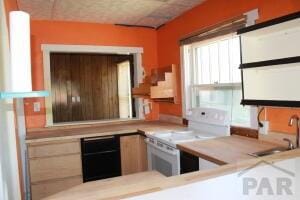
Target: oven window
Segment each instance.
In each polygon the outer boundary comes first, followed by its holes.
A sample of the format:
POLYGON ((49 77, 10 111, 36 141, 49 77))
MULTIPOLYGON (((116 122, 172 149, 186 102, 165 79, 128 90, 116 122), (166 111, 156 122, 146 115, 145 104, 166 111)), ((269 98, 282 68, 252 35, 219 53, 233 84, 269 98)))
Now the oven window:
POLYGON ((158 171, 164 175, 168 177, 171 176, 172 176, 172 170, 173 172, 172 164, 165 160, 161 158, 154 154, 152 154, 152 169, 158 171))

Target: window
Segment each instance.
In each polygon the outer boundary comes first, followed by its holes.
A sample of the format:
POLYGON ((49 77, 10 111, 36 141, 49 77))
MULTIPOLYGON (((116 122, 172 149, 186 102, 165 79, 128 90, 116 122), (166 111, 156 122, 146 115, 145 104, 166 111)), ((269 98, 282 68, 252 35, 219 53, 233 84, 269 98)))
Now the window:
POLYGON ((133 85, 132 77, 134 77, 133 59, 132 55, 84 53, 59 53, 50 53, 50 67, 52 106, 53 123, 75 122, 97 120, 106 120, 131 119, 136 116, 135 111, 134 100, 131 95, 131 89, 133 85))
POLYGON ((185 92, 185 107, 186 111, 192 108, 199 107, 209 107, 227 110, 231 117, 231 124, 234 125, 245 126, 249 127, 253 124, 252 120, 255 113, 249 106, 241 106, 240 103, 242 98, 241 75, 239 68, 240 60, 240 44, 239 37, 235 35, 228 35, 222 37, 216 38, 202 42, 190 44, 183 47, 184 52, 185 86, 184 84, 185 92))

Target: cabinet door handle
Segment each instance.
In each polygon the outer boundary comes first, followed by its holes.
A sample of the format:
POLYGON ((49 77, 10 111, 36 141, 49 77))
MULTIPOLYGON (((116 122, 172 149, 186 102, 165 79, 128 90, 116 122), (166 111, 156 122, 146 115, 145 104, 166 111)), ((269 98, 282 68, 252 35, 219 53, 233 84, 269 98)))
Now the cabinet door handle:
POLYGON ((115 137, 113 136, 109 136, 105 137, 101 137, 89 138, 84 138, 84 141, 88 141, 99 140, 112 139, 115 137))

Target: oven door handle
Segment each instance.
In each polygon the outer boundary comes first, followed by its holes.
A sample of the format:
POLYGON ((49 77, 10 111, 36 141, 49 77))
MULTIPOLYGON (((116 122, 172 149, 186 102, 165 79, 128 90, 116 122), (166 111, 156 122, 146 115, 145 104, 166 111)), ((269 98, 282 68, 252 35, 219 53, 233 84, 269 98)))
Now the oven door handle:
POLYGON ((145 142, 152 147, 160 150, 168 154, 174 155, 178 155, 179 151, 179 150, 171 147, 170 148, 174 149, 171 151, 167 150, 158 146, 154 144, 149 141, 149 138, 147 138, 146 137, 145 142))

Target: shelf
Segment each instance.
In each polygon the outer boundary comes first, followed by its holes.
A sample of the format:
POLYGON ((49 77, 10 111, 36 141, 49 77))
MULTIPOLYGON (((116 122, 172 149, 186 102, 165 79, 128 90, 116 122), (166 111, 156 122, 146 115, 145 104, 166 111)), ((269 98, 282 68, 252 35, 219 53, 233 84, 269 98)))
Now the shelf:
POLYGON ((300 107, 300 101, 293 101, 275 100, 252 100, 244 99, 241 101, 241 105, 246 105, 263 106, 270 106, 287 107, 300 107))
POLYGON ((252 68, 263 67, 277 65, 289 64, 294 63, 299 63, 300 61, 300 56, 296 56, 298 57, 293 57, 277 59, 271 60, 263 61, 248 63, 240 64, 240 69, 252 68))
MULTIPOLYGON (((299 23, 299 21, 298 20, 294 20, 300 18, 300 12, 296 12, 288 15, 277 18, 251 26, 243 28, 237 31, 237 34, 243 34, 247 33, 252 32, 256 35, 257 34, 265 34, 264 29, 268 27, 269 28, 270 26, 270 30, 273 29, 276 29, 277 31, 284 30, 284 27, 279 26, 275 27, 275 25, 278 25, 285 22, 289 22, 282 26, 289 26, 294 27, 292 26, 299 23), (254 33, 254 31, 256 32, 258 33, 254 33), (272 25, 272 28, 271 27, 272 25)), ((273 31, 275 30, 271 30, 273 31)), ((267 32, 269 32, 268 30, 267 32)))
POLYGON ((133 98, 140 98, 149 99, 150 97, 150 95, 136 94, 132 95, 133 98))
POLYGON ((147 76, 145 76, 143 82, 138 85, 138 87, 136 87, 132 88, 132 96, 135 98, 142 98, 146 97, 144 98, 150 97, 150 92, 151 82, 150 84, 151 77, 147 76))
POLYGON ((241 87, 241 83, 220 83, 216 84, 206 84, 196 85, 192 87, 192 89, 196 89, 207 90, 221 90, 236 89, 240 89, 241 87))
POLYGON ((281 17, 248 27, 238 30, 238 34, 240 34, 241 50, 241 57, 242 63, 239 68, 241 69, 242 73, 242 105, 289 107, 300 107, 300 93, 297 93, 300 81, 299 77, 300 73, 300 59, 299 48, 300 42, 299 38, 300 34, 300 11, 292 14, 281 17))
POLYGON ((152 71, 152 83, 155 82, 155 84, 151 86, 150 91, 150 96, 154 101, 165 102, 173 102, 178 105, 179 101, 177 87, 177 69, 176 65, 172 64, 172 65, 166 67, 155 69, 155 71, 152 71))
POLYGON ((22 98, 28 98, 41 97, 45 97, 49 96, 49 92, 47 91, 33 91, 31 92, 0 92, 0 99, 5 99, 22 98))
POLYGON ((154 102, 165 103, 173 103, 174 104, 175 103, 174 98, 156 98, 152 99, 154 102))

